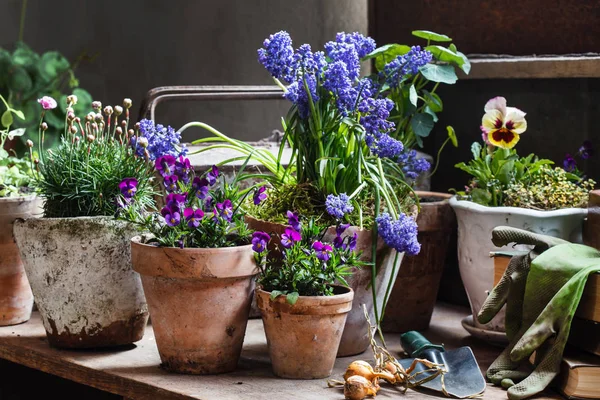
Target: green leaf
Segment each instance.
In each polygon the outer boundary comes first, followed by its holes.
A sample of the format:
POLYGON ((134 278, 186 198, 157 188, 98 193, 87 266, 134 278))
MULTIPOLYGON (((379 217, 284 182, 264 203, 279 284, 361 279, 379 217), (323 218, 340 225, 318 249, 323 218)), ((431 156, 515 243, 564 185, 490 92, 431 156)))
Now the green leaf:
POLYGON ((435 112, 439 112, 443 111, 443 103, 440 97, 436 93, 432 93, 426 90, 423 90, 425 97, 429 107, 431 108, 431 110, 435 112))
POLYGON ((458 147, 458 142, 457 137, 455 131, 453 127, 448 125, 446 128, 447 130, 448 136, 450 139, 454 147, 458 147))
POLYGON ((274 300, 279 296, 283 294, 283 292, 276 290, 272 290, 270 295, 270 299, 273 300, 274 300))
POLYGON ((416 89, 414 85, 411 85, 409 91, 409 99, 411 104, 415 106, 417 106, 418 96, 416 89))
POLYGON ((440 34, 433 32, 425 30, 416 30, 412 32, 412 35, 426 40, 430 40, 436 42, 451 42, 452 40, 451 38, 446 35, 440 34))
POLYGON ((411 120, 411 126, 416 136, 421 137, 427 137, 430 133, 434 126, 434 121, 431 115, 423 113, 418 113, 420 114, 415 114, 411 120))
POLYGON ((451 43, 448 47, 451 51, 456 53, 457 52, 457 48, 455 44, 453 43, 451 43))
POLYGON ((406 45, 394 44, 388 44, 376 49, 368 55, 362 59, 365 60, 375 58, 375 66, 377 70, 381 71, 386 64, 390 62, 398 56, 406 54, 410 51, 410 47, 406 45))
POLYGON ((9 111, 11 110, 5 110, 1 118, 1 122, 4 127, 6 127, 10 126, 13 122, 13 117, 11 112, 9 111))
POLYGON ((8 86, 10 91, 17 92, 25 92, 29 91, 32 87, 33 83, 31 78, 27 71, 22 67, 18 66, 13 68, 9 75, 8 82, 8 86))
POLYGON ((57 78, 61 74, 66 71, 70 68, 70 63, 63 55, 56 51, 51 51, 43 54, 40 61, 39 66, 39 73, 44 81, 49 82, 57 78))
POLYGON ((471 150, 473 157, 475 160, 480 158, 482 148, 481 144, 477 142, 473 142, 473 143, 471 146, 471 150))
POLYGON ((53 109, 55 110, 49 110, 46 112, 44 120, 46 121, 49 126, 56 129, 60 129, 64 128, 64 119, 61 117, 57 116, 57 109, 53 109))
POLYGON ((12 112, 18 117, 23 120, 25 120, 25 117, 23 112, 19 110, 17 110, 11 109, 12 112))
POLYGON ((433 82, 439 82, 449 84, 454 84, 458 79, 455 72, 453 67, 450 65, 444 65, 428 64, 420 68, 421 74, 427 79, 433 82))
POLYGON ((461 68, 465 61, 466 60, 454 52, 444 47, 437 45, 431 45, 424 48, 432 53, 437 60, 456 64, 461 68))
POLYGON ((35 67, 38 63, 40 58, 38 54, 33 51, 27 46, 23 44, 20 44, 13 53, 12 58, 14 64, 24 67, 28 69, 35 67))
POLYGON ((492 198, 492 197, 491 193, 487 190, 479 188, 473 188, 470 193, 473 201, 479 204, 486 205, 487 205, 491 202, 492 198))
POLYGON ((429 106, 426 106, 424 109, 424 113, 425 113, 432 116, 434 122, 437 123, 439 119, 436 113, 434 111, 433 112, 429 106))
POLYGON ((293 292, 288 294, 287 293, 286 300, 290 305, 294 305, 297 301, 299 297, 299 293, 297 292, 293 292))
POLYGON ((471 64, 469 60, 466 55, 462 53, 457 51, 456 54, 462 58, 463 58, 463 64, 461 67, 464 73, 468 75, 470 72, 471 68, 471 64))

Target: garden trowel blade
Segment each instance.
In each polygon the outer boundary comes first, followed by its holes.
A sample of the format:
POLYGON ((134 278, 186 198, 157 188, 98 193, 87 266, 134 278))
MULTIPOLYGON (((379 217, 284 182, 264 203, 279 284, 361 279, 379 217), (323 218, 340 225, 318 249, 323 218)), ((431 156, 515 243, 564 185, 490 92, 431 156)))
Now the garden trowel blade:
MULTIPOLYGON (((458 398, 465 398, 473 396, 483 392, 486 387, 486 383, 477 363, 474 355, 470 347, 462 347, 454 350, 442 351, 431 349, 423 352, 420 357, 439 364, 444 364, 447 372, 444 375, 444 385, 447 393, 458 398)), ((421 385, 421 387, 437 391, 442 392, 442 378, 439 376, 432 380, 421 385)), ((410 367, 414 359, 408 358, 399 360, 400 364, 406 369, 410 367)), ((416 372, 425 371, 429 368, 419 362, 412 374, 416 372)), ((434 374, 430 372, 424 372, 419 374, 417 379, 423 379, 434 374)))

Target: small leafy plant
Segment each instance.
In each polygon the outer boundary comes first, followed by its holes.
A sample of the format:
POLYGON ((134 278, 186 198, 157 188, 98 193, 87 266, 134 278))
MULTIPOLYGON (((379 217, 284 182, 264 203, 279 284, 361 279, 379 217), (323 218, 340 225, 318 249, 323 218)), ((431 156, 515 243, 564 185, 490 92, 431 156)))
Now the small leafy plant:
MULTIPOLYGON (((140 203, 147 205, 151 204, 154 193, 152 185, 153 172, 152 167, 147 158, 138 156, 128 140, 139 132, 139 126, 129 129, 131 100, 125 99, 122 106, 106 106, 102 111, 102 104, 96 101, 92 103, 93 110, 83 118, 77 117, 73 107, 78 101, 77 95, 67 97, 67 112, 65 129, 59 147, 44 151, 44 147, 46 132, 49 128, 46 122, 39 123, 39 160, 32 155, 33 161, 36 166, 35 183, 41 196, 45 199, 44 208, 44 217, 113 216, 118 208, 115 200, 119 192, 118 186, 124 176, 135 178, 139 182, 136 189, 140 203)), ((43 107, 42 122, 47 111, 57 107, 56 101, 48 96, 38 100, 43 107)))
POLYGON ((34 191, 29 186, 32 179, 32 174, 31 163, 25 159, 10 155, 8 151, 4 149, 5 142, 23 135, 25 129, 21 129, 10 130, 14 120, 13 115, 23 119, 23 113, 10 107, 4 98, 0 94, 0 99, 7 109, 2 115, 1 122, 3 128, 0 132, 0 197, 13 197, 22 195, 34 191))
POLYGON ((121 192, 118 201, 121 207, 118 214, 120 218, 137 224, 154 237, 149 241, 163 247, 198 248, 217 248, 238 246, 250 243, 251 232, 244 221, 244 214, 240 206, 251 193, 255 202, 259 203, 265 198, 264 187, 251 187, 244 190, 239 189, 237 176, 232 183, 228 183, 215 166, 203 176, 195 176, 190 160, 182 156, 163 155, 155 160, 155 169, 161 174, 166 195, 164 200, 165 206, 159 211, 148 211, 147 205, 137 200, 137 181, 132 178, 126 178, 118 185, 121 192))
POLYGON ((282 257, 281 263, 273 263, 268 261, 268 254, 267 245, 271 238, 269 234, 262 232, 254 232, 252 242, 256 260, 261 270, 257 282, 266 291, 270 292, 271 299, 284 295, 289 304, 295 304, 299 296, 329 296, 334 295, 333 283, 339 283, 348 287, 345 277, 352 274, 353 268, 359 268, 366 264, 359 259, 361 255, 355 253, 357 237, 356 233, 352 236, 341 236, 350 224, 341 224, 336 227, 336 236, 332 244, 322 242, 328 227, 318 227, 313 217, 306 223, 301 223, 298 214, 288 211, 288 226, 280 237, 282 257))
POLYGON ((465 191, 456 192, 459 197, 487 206, 511 206, 547 210, 569 207, 580 207, 587 205, 587 194, 595 185, 595 181, 583 179, 577 175, 558 168, 553 170, 550 166, 554 162, 546 159, 540 159, 533 154, 520 158, 514 148, 520 139, 520 135, 525 132, 527 125, 524 112, 514 107, 507 107, 505 98, 497 97, 489 100, 485 107, 485 114, 482 120, 482 138, 486 145, 485 147, 475 141, 471 148, 473 159, 468 163, 460 163, 455 166, 473 176, 465 191))

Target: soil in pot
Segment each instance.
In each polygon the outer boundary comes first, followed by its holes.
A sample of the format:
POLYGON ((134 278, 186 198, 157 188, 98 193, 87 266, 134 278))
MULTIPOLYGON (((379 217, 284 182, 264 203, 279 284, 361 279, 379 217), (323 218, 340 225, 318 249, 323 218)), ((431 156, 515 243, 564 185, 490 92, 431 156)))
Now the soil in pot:
POLYGON ((441 279, 443 273, 450 236, 456 229, 456 221, 454 213, 448 202, 451 194, 428 192, 418 192, 421 208, 417 218, 418 230, 418 239, 421 244, 421 252, 415 256, 406 256, 403 261, 386 308, 382 328, 384 332, 404 332, 412 330, 424 330, 428 328, 434 308, 441 279))
POLYGON ((147 298, 157 345, 163 368, 173 372, 192 374, 218 374, 235 370, 241 353, 254 287, 254 277, 258 272, 254 259, 251 245, 223 248, 206 249, 202 248, 167 248, 144 244, 142 237, 135 237, 131 242, 133 268, 141 274, 143 286, 147 298))
POLYGON ((291 306, 282 295, 270 300, 270 293, 260 289, 256 290, 257 302, 261 312, 274 374, 282 378, 299 379, 312 379, 325 378, 330 375, 333 368, 347 316, 351 309, 354 293, 351 289, 337 286, 334 296, 299 296, 297 302, 291 306))
POLYGON ((16 219, 23 218, 29 218, 40 213, 40 199, 35 196, 26 196, 11 198, 0 198, 0 255, 0 303, 0 326, 14 325, 28 321, 32 311, 34 298, 23 265, 19 251, 13 236, 13 224, 16 219))
POLYGON ((148 317, 148 313, 140 278, 131 267, 129 240, 138 232, 133 226, 123 221, 117 221, 110 217, 80 217, 76 218, 36 218, 16 222, 14 226, 15 237, 43 322, 51 346, 66 348, 87 348, 125 345, 140 340, 143 336, 148 317))

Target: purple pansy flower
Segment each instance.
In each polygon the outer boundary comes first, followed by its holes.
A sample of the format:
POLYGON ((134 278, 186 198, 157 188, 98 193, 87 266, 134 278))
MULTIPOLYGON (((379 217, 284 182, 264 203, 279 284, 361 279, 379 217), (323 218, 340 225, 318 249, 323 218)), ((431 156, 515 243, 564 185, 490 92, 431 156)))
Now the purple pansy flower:
POLYGON ((281 242, 282 246, 286 248, 290 248, 293 244, 295 242, 297 242, 301 240, 301 234, 297 231, 289 227, 284 230, 286 231, 281 235, 281 242))
POLYGON ((255 205, 258 205, 267 198, 267 194, 263 192, 267 191, 266 190, 266 186, 261 186, 255 193, 253 199, 253 201, 255 205))
POLYGON ((207 210, 208 210, 214 207, 214 199, 210 196, 206 196, 206 197, 204 200, 204 209, 207 210))
POLYGON ((193 180, 192 184, 192 188, 194 189, 196 197, 201 200, 205 199, 207 196, 209 188, 208 187, 209 184, 207 179, 205 178, 195 177, 193 180))
POLYGON ((293 211, 287 211, 288 223, 288 225, 298 232, 301 230, 301 225, 299 221, 299 215, 296 213, 291 212, 293 211))
POLYGON ((176 175, 169 175, 164 178, 164 185, 167 192, 173 192, 177 191, 178 187, 177 183, 178 181, 178 176, 176 175))
POLYGON ((174 172, 175 161, 176 161, 175 157, 171 155, 165 155, 156 159, 155 164, 155 168, 163 177, 165 176, 172 175, 174 172))
POLYGON ((586 140, 580 148, 578 152, 579 152, 579 154, 583 159, 587 159, 593 155, 593 149, 591 141, 587 140, 586 140))
POLYGON ((344 241, 341 235, 343 234, 350 225, 349 223, 345 224, 339 224, 336 228, 336 236, 333 241, 334 247, 338 249, 343 247, 344 246, 343 241, 344 241))
POLYGON ((230 222, 233 216, 233 207, 231 202, 228 198, 224 202, 216 204, 215 217, 218 211, 219 216, 230 222))
POLYGON ((187 184, 189 182, 190 172, 192 169, 189 159, 181 155, 175 162, 175 173, 183 183, 187 184))
POLYGON ((312 248, 316 252, 317 258, 318 258, 323 261, 328 261, 330 257, 330 254, 328 254, 332 251, 332 247, 328 244, 325 244, 319 241, 317 241, 313 243, 312 248))
POLYGON ((161 214, 164 218, 167 225, 173 227, 171 226, 176 226, 180 224, 181 216, 179 210, 168 206, 166 206, 161 210, 161 214))
POLYGON ((183 194, 176 193, 172 193, 166 196, 166 206, 172 209, 179 210, 184 206, 187 198, 187 193, 181 193, 183 194))
POLYGON ((130 200, 135 194, 137 190, 138 180, 135 178, 124 178, 119 184, 119 188, 123 196, 126 200, 130 200))
POLYGON ((204 212, 200 209, 186 208, 183 213, 189 227, 192 228, 197 228, 199 225, 201 221, 204 216, 204 212))
POLYGON ((358 234, 355 232, 351 238, 349 240, 347 246, 344 247, 344 250, 349 249, 350 251, 354 251, 356 249, 357 241, 358 234))
POLYGON ((260 253, 261 253, 267 249, 267 245, 271 238, 267 233, 258 231, 253 233, 252 242, 252 248, 255 252, 260 253))
POLYGON ((219 171, 216 165, 213 165, 211 169, 212 170, 208 172, 206 178, 210 186, 214 185, 219 175, 219 171))
POLYGON ((571 154, 567 153, 563 161, 563 166, 564 170, 568 172, 572 172, 577 168, 577 164, 575 159, 574 158, 571 154))

